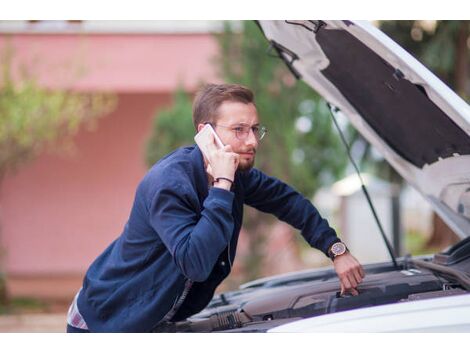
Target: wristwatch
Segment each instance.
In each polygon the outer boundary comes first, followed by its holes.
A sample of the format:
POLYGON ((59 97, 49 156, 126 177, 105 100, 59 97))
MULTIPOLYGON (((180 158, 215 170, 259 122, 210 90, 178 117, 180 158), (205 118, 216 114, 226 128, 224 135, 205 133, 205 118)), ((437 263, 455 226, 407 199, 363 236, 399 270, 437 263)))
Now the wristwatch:
POLYGON ((339 241, 337 243, 336 241, 333 245, 332 244, 328 250, 328 256, 329 256, 331 260, 333 260, 337 257, 347 252, 348 250, 346 246, 343 242, 339 241))

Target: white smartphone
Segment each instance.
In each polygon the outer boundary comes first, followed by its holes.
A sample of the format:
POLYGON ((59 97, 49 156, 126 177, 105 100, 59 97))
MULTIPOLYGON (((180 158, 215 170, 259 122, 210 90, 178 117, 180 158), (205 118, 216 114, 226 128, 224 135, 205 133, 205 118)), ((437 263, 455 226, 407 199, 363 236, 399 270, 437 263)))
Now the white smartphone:
POLYGON ((210 124, 206 124, 202 130, 195 135, 194 139, 197 145, 198 145, 202 152, 206 157, 207 159, 208 153, 208 147, 212 144, 214 139, 217 148, 223 148, 223 144, 218 136, 210 124))

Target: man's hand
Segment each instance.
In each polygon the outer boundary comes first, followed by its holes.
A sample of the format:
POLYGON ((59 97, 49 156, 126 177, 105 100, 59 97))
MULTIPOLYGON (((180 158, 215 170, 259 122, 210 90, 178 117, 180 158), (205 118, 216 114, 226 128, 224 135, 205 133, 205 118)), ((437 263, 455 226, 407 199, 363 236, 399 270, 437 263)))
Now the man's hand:
POLYGON ((356 289, 359 283, 361 283, 365 275, 364 271, 360 263, 348 252, 343 254, 336 257, 333 262, 335 270, 340 280, 341 288, 341 292, 342 296, 345 292, 349 292, 353 295, 358 295, 358 291, 356 289))
MULTIPOLYGON (((239 155, 233 152, 231 145, 226 145, 222 148, 218 148, 214 139, 207 145, 208 153, 208 159, 207 172, 214 178, 222 177, 227 178, 233 181, 235 173, 237 169, 239 162, 239 155)), ((221 188, 230 189, 231 183, 227 181, 221 181, 219 185, 216 184, 215 186, 220 186, 221 188)))

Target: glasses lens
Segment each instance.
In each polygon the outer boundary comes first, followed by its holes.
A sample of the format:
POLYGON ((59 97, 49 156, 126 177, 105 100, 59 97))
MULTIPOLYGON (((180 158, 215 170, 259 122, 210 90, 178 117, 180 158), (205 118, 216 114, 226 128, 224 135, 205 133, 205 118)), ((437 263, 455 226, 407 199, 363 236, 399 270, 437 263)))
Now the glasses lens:
POLYGON ((245 140, 248 136, 250 132, 251 129, 258 140, 261 140, 265 135, 267 131, 268 130, 264 127, 253 127, 243 126, 239 126, 235 128, 234 129, 237 138, 241 140, 245 140))
POLYGON ((235 128, 236 137, 241 140, 243 140, 247 138, 249 133, 250 129, 251 128, 243 126, 239 126, 235 128))

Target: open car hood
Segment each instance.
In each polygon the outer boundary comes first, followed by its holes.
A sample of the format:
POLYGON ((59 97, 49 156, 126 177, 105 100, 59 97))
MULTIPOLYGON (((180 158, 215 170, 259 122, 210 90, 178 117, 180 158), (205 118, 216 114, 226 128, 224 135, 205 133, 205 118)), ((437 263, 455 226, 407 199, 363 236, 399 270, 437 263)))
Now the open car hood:
POLYGON ((264 34, 293 73, 309 85, 342 113, 364 137, 375 147, 406 181, 419 191, 432 205, 434 209, 462 239, 470 235, 470 107, 431 72, 382 32, 367 22, 345 21, 258 21, 264 34))

